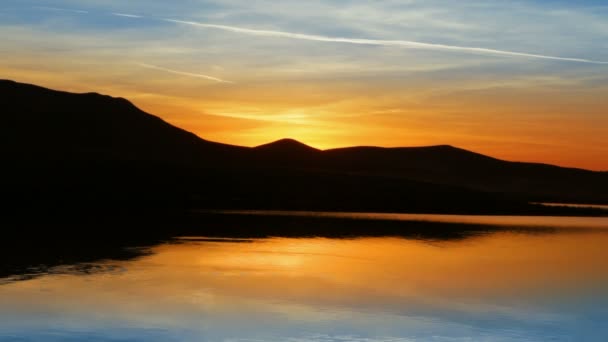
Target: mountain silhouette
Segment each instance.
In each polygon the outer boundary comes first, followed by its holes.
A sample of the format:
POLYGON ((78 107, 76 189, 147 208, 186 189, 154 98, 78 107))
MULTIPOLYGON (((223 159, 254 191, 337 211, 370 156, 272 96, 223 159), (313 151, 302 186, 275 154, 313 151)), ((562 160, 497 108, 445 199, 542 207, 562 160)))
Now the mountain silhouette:
POLYGON ((486 191, 515 196, 533 201, 579 202, 583 203, 604 202, 608 201, 608 179, 604 173, 572 168, 566 168, 544 164, 505 161, 447 145, 413 148, 389 148, 359 147, 327 150, 327 164, 331 167, 371 175, 386 175, 436 183, 457 185, 481 191, 486 191))
POLYGON ((292 139, 284 139, 252 148, 207 141, 142 111, 126 100, 94 93, 74 94, 11 81, 0 81, 0 106, 2 110, 0 133, 0 150, 5 165, 1 181, 11 205, 4 209, 16 212, 30 208, 43 209, 52 214, 77 207, 84 216, 92 208, 132 211, 143 210, 209 208, 273 209, 469 213, 556 213, 556 208, 540 208, 527 203, 533 201, 588 203, 608 203, 608 173, 539 164, 504 161, 447 145, 403 148, 359 147, 319 150, 292 139))
POLYGON ((4 109, 2 132, 2 152, 7 158, 15 160, 51 160, 110 160, 176 162, 189 164, 199 162, 202 158, 235 151, 242 148, 204 140, 191 133, 171 125, 155 116, 145 113, 123 98, 115 98, 94 93, 78 94, 55 91, 36 86, 7 81, 0 81, 0 107, 4 109))
POLYGON ((254 149, 259 150, 268 151, 272 151, 276 153, 310 153, 319 152, 320 150, 307 145, 293 139, 285 138, 266 144, 255 147, 254 149))

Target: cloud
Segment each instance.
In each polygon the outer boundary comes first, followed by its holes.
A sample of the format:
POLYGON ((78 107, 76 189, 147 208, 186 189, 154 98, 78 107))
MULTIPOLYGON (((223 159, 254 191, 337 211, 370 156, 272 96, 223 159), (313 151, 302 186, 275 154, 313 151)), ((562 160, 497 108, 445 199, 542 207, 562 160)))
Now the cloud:
POLYGON ((39 6, 35 6, 31 8, 42 10, 55 11, 71 12, 74 13, 86 14, 90 13, 88 11, 73 9, 59 8, 53 7, 39 6))
POLYGON ((221 83, 235 83, 233 82, 214 77, 202 74, 193 73, 175 70, 162 67, 150 64, 141 63, 137 63, 140 67, 144 67, 145 68, 158 70, 179 75, 187 76, 206 79, 221 83))
POLYGON ((478 54, 541 59, 596 64, 608 64, 608 61, 596 61, 587 59, 553 56, 510 51, 475 47, 468 47, 420 42, 403 40, 384 40, 351 38, 335 37, 297 33, 281 31, 251 29, 233 26, 222 25, 203 23, 173 19, 161 19, 169 22, 205 28, 217 29, 232 32, 258 36, 277 37, 302 40, 343 43, 362 45, 391 46, 415 49, 461 52, 478 54))

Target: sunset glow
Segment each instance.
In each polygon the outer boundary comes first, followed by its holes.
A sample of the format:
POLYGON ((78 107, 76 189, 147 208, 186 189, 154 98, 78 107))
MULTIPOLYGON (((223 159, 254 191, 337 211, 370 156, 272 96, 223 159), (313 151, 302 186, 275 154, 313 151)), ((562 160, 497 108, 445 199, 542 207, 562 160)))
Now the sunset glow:
POLYGON ((504 159, 539 162, 608 171, 608 9, 603 2, 587 0, 574 3, 562 1, 483 2, 425 1, 280 1, 206 0, 179 2, 168 8, 165 1, 27 1, 7 0, 0 5, 0 30, 4 33, 0 56, 0 77, 75 92, 98 92, 128 99, 137 106, 203 138, 231 144, 253 146, 288 137, 322 149, 357 145, 408 146, 448 144, 504 159))

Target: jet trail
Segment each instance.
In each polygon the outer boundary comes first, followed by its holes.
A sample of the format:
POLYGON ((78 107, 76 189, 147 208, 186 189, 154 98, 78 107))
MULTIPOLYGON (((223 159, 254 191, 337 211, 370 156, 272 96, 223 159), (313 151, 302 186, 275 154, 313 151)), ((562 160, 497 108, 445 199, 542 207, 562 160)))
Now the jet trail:
POLYGON ((221 83, 235 83, 233 82, 214 77, 202 74, 193 73, 175 70, 162 67, 150 64, 141 63, 137 63, 140 67, 144 67, 145 68, 158 70, 179 75, 201 78, 214 81, 221 83))
POLYGON ((121 17, 134 18, 143 18, 143 17, 139 15, 135 15, 131 14, 121 13, 113 12, 112 15, 121 17))
MULTIPOLYGON (((472 47, 430 43, 405 40, 387 40, 337 37, 307 34, 282 31, 253 29, 227 25, 222 25, 166 18, 145 17, 138 15, 114 12, 109 14, 133 19, 140 18, 159 20, 176 24, 188 25, 197 27, 214 29, 249 35, 272 37, 312 41, 364 45, 389 46, 413 49, 460 52, 487 55, 540 59, 603 65, 608 64, 608 61, 598 61, 589 59, 555 56, 512 51, 477 47, 472 47)), ((78 13, 90 13, 86 11, 49 7, 42 7, 38 6, 33 8, 60 11, 68 11, 78 13)), ((174 73, 181 73, 190 76, 208 78, 220 82, 229 82, 217 79, 209 76, 185 73, 177 71, 174 73)), ((175 72, 173 71, 164 70, 168 72, 175 72)))
POLYGON ((500 55, 505 56, 544 59, 573 62, 596 64, 608 64, 606 61, 599 61, 584 59, 535 54, 493 49, 474 47, 468 47, 401 40, 384 40, 366 39, 335 37, 305 34, 281 31, 265 30, 259 30, 225 25, 221 25, 171 19, 160 19, 164 21, 198 27, 215 29, 244 34, 260 36, 275 37, 313 41, 344 43, 362 45, 393 46, 414 49, 437 50, 463 52, 482 54, 500 55))

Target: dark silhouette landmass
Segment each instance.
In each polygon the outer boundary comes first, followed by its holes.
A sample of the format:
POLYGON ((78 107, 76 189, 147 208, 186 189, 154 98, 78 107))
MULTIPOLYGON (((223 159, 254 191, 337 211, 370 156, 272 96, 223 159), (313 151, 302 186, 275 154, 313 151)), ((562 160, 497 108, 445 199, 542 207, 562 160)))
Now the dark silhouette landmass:
POLYGON ((529 204, 535 202, 608 203, 608 177, 606 173, 541 164, 504 161, 447 145, 403 148, 357 147, 319 150, 288 138, 253 148, 230 145, 207 141, 140 110, 127 100, 93 93, 74 94, 11 81, 0 81, 0 106, 2 110, 0 132, 0 152, 4 161, 1 182, 6 210, 10 215, 24 218, 41 217, 47 220, 57 216, 90 217, 100 214, 181 214, 192 209, 269 209, 494 214, 601 215, 606 213, 600 209, 545 207, 529 204))

